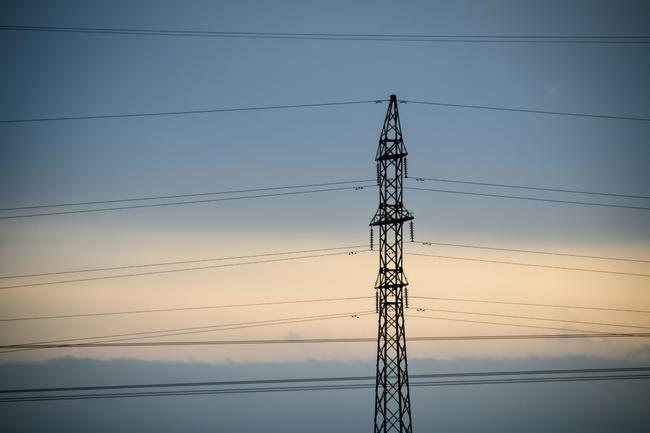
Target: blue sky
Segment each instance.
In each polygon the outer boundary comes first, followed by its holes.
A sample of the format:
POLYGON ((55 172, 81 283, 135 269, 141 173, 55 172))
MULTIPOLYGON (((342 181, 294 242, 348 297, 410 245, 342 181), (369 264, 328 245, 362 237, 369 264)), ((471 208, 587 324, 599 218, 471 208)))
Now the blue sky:
MULTIPOLYGON (((645 46, 603 46, 512 44, 451 44, 249 40, 3 32, 3 41, 2 119, 249 106, 384 98, 393 92, 406 99, 643 116, 650 111, 649 63, 645 46)), ((352 107, 134 119, 3 125, 2 200, 10 205, 186 192, 337 179, 372 178, 375 143, 385 106, 352 107)), ((59 2, 55 8, 46 2, 4 3, 4 22, 42 25, 271 31, 455 34, 643 34, 648 10, 642 3, 572 2, 410 2, 393 11, 384 3, 291 2, 278 4, 209 2, 157 3, 154 9, 146 3, 59 2)), ((642 194, 648 188, 647 122, 568 118, 403 105, 401 109, 412 175, 466 179, 642 194)), ((564 238, 577 230, 576 241, 647 242, 648 216, 644 213, 548 206, 497 201, 504 209, 497 215, 483 213, 494 201, 408 193, 422 229, 505 237, 564 238)), ((236 210, 238 220, 248 223, 248 232, 264 231, 254 210, 245 206, 236 210)), ((163 229, 183 229, 184 219, 165 218, 174 211, 153 214, 163 229)), ((350 208, 348 237, 357 231, 366 216, 350 208)), ((286 208, 290 216, 304 204, 303 200, 283 200, 268 206, 286 208)), ((319 226, 337 217, 318 211, 302 219, 319 226)), ((214 206, 192 207, 209 224, 214 206)), ((154 220, 147 212, 128 216, 131 224, 154 220)), ((352 194, 340 194, 336 202, 351 207, 357 200, 352 194)), ((310 209, 326 209, 328 197, 311 200, 310 209)), ((293 227, 292 217, 273 215, 278 224, 293 227)), ((115 213, 102 222, 119 224, 124 217, 115 213)))
MULTIPOLYGON (((187 110, 383 99, 394 93, 400 99, 650 118, 650 58, 648 45, 508 44, 229 39, 2 31, 0 38, 0 119, 11 119, 187 110)), ((373 178, 375 152, 386 104, 118 119, 0 124, 0 207, 200 192, 373 178)), ((377 206, 376 189, 173 207, 0 221, 0 275, 18 274, 361 244, 368 242, 368 224, 377 206)), ((644 1, 414 1, 406 2, 218 1, 64 1, 4 1, 0 6, 0 24, 226 31, 493 35, 648 35, 650 6, 644 1)), ((399 103, 411 177, 445 178, 650 196, 650 122, 475 110, 399 103)), ((326 297, 372 296, 377 266, 376 252, 356 255, 218 270, 6 290, 0 292, 0 318, 326 297)), ((408 191, 405 206, 414 213, 417 239, 645 259, 650 258, 650 211, 570 205, 408 191)), ((476 298, 557 304, 592 305, 650 310, 647 278, 410 257, 405 257, 411 295, 476 298)), ((0 330, 2 344, 156 329, 374 309, 372 299, 333 304, 112 318, 2 323, 0 330)), ((102 349, 35 351, 0 355, 0 363, 45 360, 71 355, 95 359, 136 358, 141 362, 274 363, 281 365, 312 360, 373 364, 372 346, 307 348, 151 349, 102 349)), ((489 365, 486 358, 553 359, 574 356, 618 362, 648 362, 644 340, 592 341, 414 345, 409 348, 414 359, 474 359, 477 365, 489 365)), ((210 334, 205 338, 285 338, 376 335, 376 317, 210 334)), ((650 326, 645 314, 429 303, 419 300, 420 307, 473 308, 476 313, 542 315, 558 320, 592 321, 650 326)), ((407 245, 407 251, 650 274, 647 264, 616 263, 407 245)), ((518 328, 413 319, 408 320, 409 335, 454 335, 520 332, 518 328)), ((485 400, 474 402, 479 413, 471 421, 491 419, 485 400)), ((417 403, 420 415, 438 398, 424 392, 417 403)), ((537 197, 582 200, 590 197, 535 192, 537 197)), ((606 198, 613 202, 647 207, 647 200, 606 198)), ((586 399, 600 384, 571 388, 586 399)), ((468 192, 513 193, 495 188, 463 187, 468 192)), ((556 430, 535 417, 541 431, 556 430)), ((635 419, 646 421, 629 399, 635 419)), ((608 406, 595 400, 585 411, 608 406)), ((579 325, 563 324, 561 329, 579 329, 579 325)))

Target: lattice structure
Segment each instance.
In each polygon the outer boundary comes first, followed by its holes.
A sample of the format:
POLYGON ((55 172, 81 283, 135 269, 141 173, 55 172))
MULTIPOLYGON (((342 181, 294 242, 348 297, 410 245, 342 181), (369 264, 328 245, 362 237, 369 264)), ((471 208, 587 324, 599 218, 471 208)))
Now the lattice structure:
POLYGON ((376 283, 377 299, 377 308, 379 315, 374 432, 379 433, 397 432, 404 433, 412 433, 412 428, 404 316, 404 309, 407 304, 407 280, 403 270, 402 248, 403 244, 403 225, 414 218, 403 206, 403 183, 407 152, 403 143, 396 96, 391 94, 389 105, 379 141, 376 158, 380 200, 379 207, 370 225, 379 229, 379 243, 380 267, 376 283))

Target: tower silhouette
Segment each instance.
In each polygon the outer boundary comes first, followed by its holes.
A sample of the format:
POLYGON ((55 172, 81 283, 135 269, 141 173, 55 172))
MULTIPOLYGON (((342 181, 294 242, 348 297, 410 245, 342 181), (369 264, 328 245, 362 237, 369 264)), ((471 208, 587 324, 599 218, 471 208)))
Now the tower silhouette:
POLYGON ((381 133, 376 157, 379 192, 379 207, 370 225, 379 229, 379 271, 376 283, 376 305, 379 316, 376 375, 374 433, 398 432, 403 433, 412 433, 412 427, 404 318, 404 308, 408 306, 407 280, 403 270, 403 226, 405 222, 413 220, 413 216, 403 207, 403 181, 405 173, 407 155, 402 136, 396 95, 391 95, 387 112, 381 133))

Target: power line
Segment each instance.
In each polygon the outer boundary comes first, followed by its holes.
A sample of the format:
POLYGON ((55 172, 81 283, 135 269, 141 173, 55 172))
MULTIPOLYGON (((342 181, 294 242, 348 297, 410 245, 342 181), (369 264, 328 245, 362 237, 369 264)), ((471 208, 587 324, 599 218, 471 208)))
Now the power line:
MULTIPOLYGON (((111 347, 105 343, 122 342, 137 339, 163 337, 256 327, 308 322, 335 318, 356 317, 374 313, 370 311, 354 312, 290 318, 240 323, 202 326, 198 327, 170 329, 107 335, 54 340, 26 343, 20 343, 0 346, 0 348, 17 348, 13 350, 7 350, 0 353, 37 349, 58 348, 89 347, 111 347), (112 340, 100 341, 93 341, 80 345, 67 343, 89 340, 105 339, 110 338, 112 340)), ((650 333, 606 333, 576 329, 580 334, 553 335, 548 334, 533 336, 524 335, 518 336, 426 337, 414 337, 414 341, 439 340, 488 339, 556 338, 635 337, 648 337, 650 333)), ((423 316, 411 314, 407 317, 423 318, 435 320, 508 326, 561 331, 568 331, 564 328, 533 325, 460 319, 441 317, 423 316)), ((203 342, 155 342, 150 344, 139 342, 132 344, 133 346, 146 345, 163 345, 229 344, 226 340, 217 343, 203 342)), ((331 339, 331 342, 361 342, 366 340, 344 339, 331 339)), ((329 341, 330 339, 307 339, 303 342, 310 342, 329 341)), ((290 343, 294 340, 269 340, 279 343, 290 343)), ((251 344, 263 344, 264 340, 251 340, 251 344)), ((238 340, 231 344, 248 344, 243 340, 238 340)))
MULTIPOLYGON (((36 344, 32 343, 0 345, 0 349, 27 349, 78 348, 149 347, 194 346, 235 345, 304 344, 315 344, 376 343, 376 337, 348 337, 344 338, 319 338, 297 339, 257 339, 235 340, 162 341, 148 342, 114 342, 110 343, 102 342, 70 343, 36 344)), ((597 333, 537 334, 486 335, 444 336, 431 336, 411 337, 407 338, 407 342, 448 341, 475 341, 500 340, 564 339, 605 338, 650 338, 650 333, 637 332, 633 333, 625 333, 597 333)))
POLYGON ((342 301, 354 300, 371 299, 371 296, 359 296, 355 297, 330 298, 274 301, 220 305, 185 307, 138 310, 118 311, 91 313, 85 313, 62 315, 38 316, 34 316, 0 319, 0 322, 19 321, 74 318, 120 315, 140 314, 183 311, 188 311, 248 307, 294 304, 342 301))
POLYGON ((366 185, 355 185, 351 186, 327 188, 300 191, 296 191, 240 196, 220 198, 182 201, 173 202, 132 205, 110 207, 87 209, 47 212, 17 215, 0 216, 0 220, 59 215, 87 213, 134 209, 182 205, 217 202, 247 199, 272 197, 307 194, 323 192, 350 190, 358 190, 372 186, 366 185))
POLYGON ((148 117, 157 116, 184 115, 231 112, 254 111, 285 109, 325 107, 353 105, 378 103, 385 102, 384 98, 379 100, 368 100, 320 103, 281 105, 228 108, 194 110, 155 112, 116 114, 52 117, 16 119, 4 119, 0 120, 0 124, 24 123, 54 121, 83 120, 93 120, 98 119, 121 118, 148 117))
POLYGON ((534 114, 556 115, 578 117, 610 119, 625 120, 642 121, 650 121, 650 118, 644 117, 637 117, 613 115, 604 115, 587 113, 552 111, 517 108, 479 105, 460 104, 437 102, 431 102, 407 100, 401 100, 400 102, 404 103, 459 108, 480 109, 487 110, 513 112, 518 112, 534 114))
MULTIPOLYGON (((95 399, 139 397, 183 396, 200 395, 235 394, 269 392, 287 392, 333 390, 368 389, 375 388, 376 384, 370 383, 360 384, 349 384, 294 386, 254 387, 218 389, 202 390, 154 391, 118 393, 66 394, 40 396, 12 397, 0 399, 0 403, 7 403, 95 399)), ((423 382, 414 382, 410 386, 418 387, 471 385, 484 385, 530 383, 574 382, 591 381, 616 380, 639 380, 650 379, 650 375, 644 374, 620 374, 616 375, 572 376, 517 378, 448 380, 423 382)))
POLYGON ((99 336, 82 337, 44 341, 22 344, 26 346, 30 344, 31 348, 18 349, 2 351, 1 353, 8 353, 27 350, 32 350, 40 348, 47 348, 46 346, 38 347, 40 345, 45 345, 59 343, 65 343, 89 340, 105 339, 111 338, 101 342, 105 343, 120 342, 138 339, 145 339, 161 337, 184 335, 229 330, 245 329, 250 328, 291 324, 351 317, 355 318, 374 313, 371 311, 358 311, 356 312, 351 312, 297 317, 226 324, 201 326, 160 330, 114 334, 99 336))
POLYGON ((89 268, 72 270, 56 271, 39 273, 15 275, 0 276, 0 279, 8 279, 25 278, 56 275, 76 273, 81 273, 117 270, 150 267, 186 264, 205 262, 245 259, 283 255, 290 255, 317 252, 337 250, 350 250, 360 248, 368 248, 370 245, 355 245, 353 246, 348 246, 291 251, 267 253, 225 257, 199 259, 179 261, 171 261, 154 263, 95 268, 89 268))
POLYGON ((430 188, 408 187, 406 186, 403 188, 411 190, 435 192, 451 194, 456 194, 476 196, 524 200, 543 202, 580 205, 606 207, 645 210, 650 210, 650 207, 616 204, 606 203, 588 202, 565 200, 540 198, 534 197, 518 196, 498 194, 482 193, 462 191, 437 189, 430 188))
POLYGON ((607 311, 623 312, 642 313, 650 313, 650 310, 627 309, 617 308, 595 307, 560 304, 527 303, 521 302, 495 301, 475 299, 457 298, 437 297, 415 296, 411 296, 411 298, 418 299, 440 300, 447 301, 452 301, 476 303, 502 304, 507 305, 529 306, 540 307, 562 308, 573 309, 598 310, 607 311))
POLYGON ((506 184, 471 181, 453 179, 431 178, 412 176, 408 178, 419 182, 423 181, 427 181, 449 183, 473 185, 486 186, 504 188, 521 189, 541 191, 580 194, 616 197, 640 199, 650 199, 650 196, 600 192, 579 190, 542 187, 526 186, 522 185, 506 184))
MULTIPOLYGON (((58 319, 92 317, 119 315, 141 314, 182 311, 188 311, 231 308, 263 306, 310 303, 328 302, 371 299, 371 296, 357 296, 353 297, 308 299, 276 301, 264 301, 251 303, 229 304, 201 306, 166 308, 135 310, 83 313, 60 315, 36 316, 32 316, 9 318, 0 318, 0 322, 58 319)), ((516 302, 482 300, 459 298, 417 296, 410 296, 414 299, 435 300, 478 303, 500 304, 544 307, 578 309, 611 311, 622 312, 645 313, 650 313, 650 310, 643 310, 597 307, 580 306, 560 304, 547 304, 516 302)))
MULTIPOLYGON (((449 321, 466 323, 481 324, 485 324, 503 326, 517 327, 537 329, 553 330, 558 331, 567 331, 566 328, 551 327, 547 326, 532 325, 509 323, 484 321, 464 319, 459 319, 442 317, 423 316, 419 315, 410 314, 406 317, 420 318, 434 320, 449 321)), ((578 329, 573 329, 573 331, 581 333, 589 333, 595 335, 601 334, 600 332, 578 329)))
POLYGON ((650 36, 640 35, 524 35, 495 35, 451 34, 385 34, 351 33, 312 33, 290 32, 246 32, 224 31, 190 30, 115 28, 80 27, 35 26, 3 25, 0 30, 43 32, 100 34, 123 35, 222 38, 267 39, 294 40, 368 41, 398 42, 497 43, 541 43, 564 44, 645 44, 649 43, 650 36))
MULTIPOLYGON (((83 391, 97 391, 129 389, 181 388, 190 387, 223 386, 259 385, 298 383, 309 383, 366 381, 375 380, 374 376, 340 376, 338 377, 320 377, 244 380, 216 381, 184 382, 137 384, 61 387, 10 389, 0 389, 0 394, 14 394, 83 391)), ((529 370, 441 373, 433 373, 411 374, 409 378, 418 379, 473 377, 518 376, 531 376, 608 373, 626 373, 650 371, 650 367, 610 367, 608 368, 592 368, 529 370)))
POLYGON ((186 268, 166 270, 161 270, 142 272, 123 274, 84 278, 34 283, 21 284, 5 286, 1 286, 0 290, 43 286, 103 280, 132 277, 141 276, 166 274, 173 273, 201 270, 221 268, 268 263, 326 257, 340 255, 353 255, 359 253, 369 251, 367 250, 355 250, 349 251, 321 254, 261 260, 214 265, 186 268))
POLYGON ((454 260, 459 260, 479 262, 502 264, 532 267, 575 271, 590 272, 602 273, 618 275, 624 275, 642 277, 650 277, 650 274, 635 273, 603 270, 587 268, 578 268, 558 266, 516 262, 483 259, 464 257, 452 256, 436 255, 416 253, 405 253, 408 255, 415 256, 430 257, 454 260))
POLYGON ((412 307, 419 311, 439 312, 459 314, 464 314, 484 316, 521 319, 532 320, 546 321, 564 323, 581 324, 602 326, 606 326, 641 329, 650 329, 650 326, 626 325, 610 323, 583 321, 569 320, 548 318, 531 316, 511 315, 491 313, 472 312, 446 309, 436 309, 417 307, 412 307))
POLYGON ((351 312, 293 317, 289 318, 241 322, 226 324, 210 325, 159 330, 113 334, 98 336, 83 337, 36 342, 30 344, 38 344, 61 343, 76 341, 104 339, 110 338, 110 340, 104 342, 126 341, 141 338, 153 338, 165 336, 169 336, 182 335, 223 330, 240 329, 254 327, 260 327, 278 325, 289 323, 300 323, 308 321, 315 321, 336 318, 345 318, 354 316, 365 315, 372 313, 371 311, 355 311, 351 312), (136 337, 134 338, 120 338, 122 337, 136 337), (165 334, 163 335, 152 335, 154 334, 165 334))
POLYGON ((584 255, 572 253, 566 253, 534 250, 520 249, 499 247, 479 245, 474 245, 428 241, 414 241, 425 246, 430 245, 435 245, 456 247, 465 248, 502 251, 511 252, 536 254, 558 256, 583 258, 604 260, 621 261, 643 263, 650 263, 650 260, 602 256, 584 255))
MULTIPOLYGON (((171 265, 187 264, 214 261, 245 259, 281 255, 288 255, 346 249, 367 248, 369 245, 352 245, 348 246, 278 252, 236 256, 200 259, 181 261, 173 261, 111 267, 92 268, 47 272, 40 273, 0 276, 0 279, 10 279, 57 275, 63 274, 105 271, 171 265)), ((506 251, 553 255, 626 261, 641 262, 645 263, 650 261, 625 258, 620 258, 571 254, 533 250, 526 250, 473 245, 425 241, 415 241, 423 245, 436 245, 506 251)), ((202 306, 196 307, 142 310, 114 312, 91 313, 50 316, 42 316, 2 319, 0 321, 52 319, 60 318, 128 314, 199 309, 223 308, 222 306, 202 306)), ((472 302, 488 302, 521 305, 544 306, 563 308, 570 308, 649 313, 649 310, 638 310, 576 306, 502 302, 460 299, 456 298, 443 298, 419 297, 415 296, 414 298, 441 300, 452 300, 472 302)))
MULTIPOLYGON (((0 279, 13 279, 67 274, 118 270, 151 267, 197 263, 215 261, 233 260, 282 255, 289 255, 316 252, 346 249, 367 248, 369 245, 354 245, 348 246, 325 248, 267 253, 227 257, 209 258, 180 261, 174 261, 107 267, 78 269, 26 274, 8 275, 0 276, 0 279)), ((436 245, 457 247, 479 249, 504 251, 575 257, 646 263, 650 263, 650 261, 637 259, 583 255, 544 251, 507 248, 473 245, 427 241, 415 241, 423 245, 436 245)))
MULTIPOLYGON (((104 343, 128 341, 141 338, 151 338, 184 335, 224 330, 239 329, 269 326, 280 324, 299 323, 311 321, 325 320, 332 318, 342 318, 373 314, 370 310, 358 312, 341 313, 299 317, 238 323, 231 324, 211 325, 195 327, 148 331, 75 338, 44 341, 29 343, 24 343, 35 345, 58 343, 65 343, 88 340, 94 340, 110 338, 112 340, 102 341, 104 343)), ((434 318, 440 320, 446 320, 473 323, 480 323, 523 327, 541 329, 546 329, 566 331, 567 329, 542 326, 526 325, 508 323, 478 322, 473 320, 442 318, 434 318)), ((594 331, 576 330, 577 332, 588 333, 598 333, 594 331)), ((434 319, 429 316, 409 316, 412 317, 420 317, 434 319)))
POLYGON ((34 205, 18 207, 0 208, 0 211, 9 211, 59 207, 90 205, 140 201, 153 200, 170 199, 191 197, 243 193, 290 189, 295 189, 316 187, 347 184, 358 184, 377 181, 371 179, 366 179, 362 180, 338 181, 332 182, 318 183, 271 187, 255 188, 235 190, 182 194, 130 198, 94 201, 61 203, 40 205, 34 205))

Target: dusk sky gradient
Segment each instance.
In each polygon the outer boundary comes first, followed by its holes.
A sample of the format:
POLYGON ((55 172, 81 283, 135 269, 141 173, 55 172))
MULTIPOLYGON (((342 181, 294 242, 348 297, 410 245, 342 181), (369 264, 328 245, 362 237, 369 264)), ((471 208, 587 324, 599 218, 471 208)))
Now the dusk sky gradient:
MULTIPOLYGON (((387 99, 391 93, 403 100, 650 118, 650 44, 475 43, 249 39, 35 32, 0 29, 0 120, 198 110, 387 99)), ((388 104, 384 102, 356 105, 127 118, 0 123, 0 208, 243 189, 374 178, 377 141, 388 104)), ((650 310, 649 277, 495 264, 407 255, 416 253, 650 274, 650 211, 405 190, 405 207, 415 214, 415 240, 641 259, 639 263, 406 244, 405 271, 410 283, 411 314, 604 332, 648 332, 650 314, 433 301, 414 297, 441 297, 650 310), (415 311, 416 307, 631 325, 627 328, 415 311)), ((368 244, 368 224, 378 205, 376 187, 352 190, 153 208, 0 220, 0 276, 368 244)), ((459 35, 650 35, 650 4, 643 1, 338 1, 61 1, 5 1, 0 4, 0 25, 266 32, 459 35)), ((650 121, 577 117, 399 103, 410 176, 650 196, 650 121)), ((0 290, 0 318, 373 295, 378 260, 376 251, 275 263, 0 290)), ((306 376, 357 370, 373 374, 374 344, 234 347, 55 349, 0 354, 0 388, 37 386, 24 371, 33 368, 75 383, 94 384, 92 377, 75 378, 75 369, 97 368, 96 382, 127 383, 137 369, 160 368, 159 382, 172 370, 181 379, 197 364, 206 376, 226 376, 230 364, 257 378, 303 370, 306 376)), ((489 390, 471 397, 475 416, 461 423, 462 414, 442 408, 444 422, 431 415, 448 390, 435 388, 413 393, 415 431, 574 431, 586 412, 611 409, 611 422, 594 423, 592 431, 642 431, 650 419, 635 402, 650 397, 648 380, 627 384, 525 384, 525 390, 545 389, 509 427, 491 415, 489 390), (576 397, 566 423, 547 424, 529 411, 549 404, 564 388, 576 397), (610 397, 596 398, 600 389, 612 389, 610 397)), ((410 343, 409 358, 425 371, 454 367, 455 371, 542 365, 647 365, 650 360, 647 338, 528 341, 410 343)), ((0 345, 313 315, 374 310, 374 298, 334 302, 69 319, 0 322, 0 345)), ((368 316, 170 337, 176 339, 375 337, 377 317, 368 316)), ((592 196, 409 180, 406 186, 650 207, 650 199, 592 196)), ((408 317, 408 336, 563 332, 408 317)), ((9 422, 15 432, 43 430, 40 423, 59 418, 54 403, 73 412, 103 407, 94 402, 31 403, 9 422), (21 425, 19 419, 33 410, 45 419, 21 425)), ((238 424, 224 408, 222 431, 259 431, 260 423, 238 424)), ((368 392, 366 424, 342 414, 346 432, 370 427, 372 400, 368 392)), ((229 396, 173 398, 174 405, 225 401, 229 396)), ((63 423, 60 431, 90 431, 97 414, 76 426, 63 423)), ((26 279, 0 279, 1 286, 66 278, 57 276, 26 279)), ((238 404, 255 412, 265 399, 237 396, 238 404)), ((515 384, 497 388, 509 402, 520 398, 515 384)), ((277 395, 278 411, 301 398, 277 395)), ((200 418, 193 431, 209 431, 210 418, 200 418)), ((141 422, 141 431, 162 431, 157 423, 141 422)), ((163 398, 141 403, 149 414, 163 398)), ((14 408, 0 403, 0 414, 7 415, 14 408)), ((132 402, 109 402, 113 411, 132 402)), ((331 400, 312 396, 314 406, 331 400)), ((340 400, 362 406, 354 396, 340 400)), ((19 213, 0 210, 0 217, 19 213)), ((451 400, 465 404, 459 393, 451 400)))

